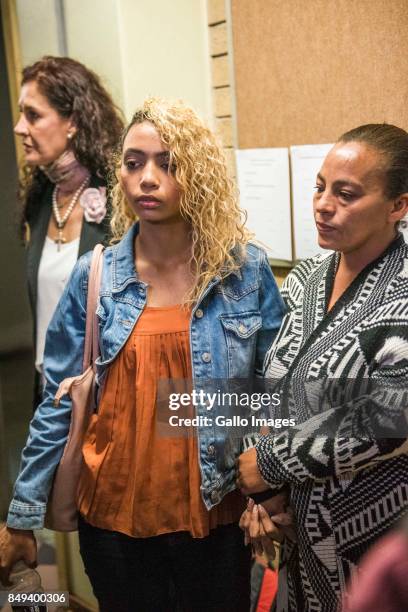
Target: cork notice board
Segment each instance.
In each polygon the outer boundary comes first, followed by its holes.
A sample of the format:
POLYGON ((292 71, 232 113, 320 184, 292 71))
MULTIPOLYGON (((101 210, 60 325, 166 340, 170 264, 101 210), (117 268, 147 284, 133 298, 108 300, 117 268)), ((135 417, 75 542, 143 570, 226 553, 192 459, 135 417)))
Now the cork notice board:
POLYGON ((363 123, 390 121, 408 130, 408 0, 231 0, 238 139, 238 148, 273 147, 334 142, 342 132, 363 123))

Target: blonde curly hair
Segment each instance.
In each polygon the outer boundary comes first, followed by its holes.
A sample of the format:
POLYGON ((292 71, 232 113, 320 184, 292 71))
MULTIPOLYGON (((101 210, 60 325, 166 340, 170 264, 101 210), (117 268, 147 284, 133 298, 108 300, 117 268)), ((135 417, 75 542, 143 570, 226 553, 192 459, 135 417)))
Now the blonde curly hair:
MULTIPOLYGON (((136 111, 122 138, 122 145, 127 134, 133 125, 148 121, 155 127, 162 141, 170 152, 170 168, 175 168, 174 175, 181 192, 180 203, 181 215, 191 224, 192 246, 191 266, 196 278, 195 284, 185 297, 185 304, 196 303, 211 280, 217 276, 223 279, 241 267, 245 260, 246 254, 245 246, 253 237, 245 227, 246 214, 238 205, 236 189, 228 174, 225 157, 221 146, 212 132, 201 120, 193 110, 180 101, 171 101, 153 97, 145 100, 141 108, 136 111)), ((112 215, 111 224, 113 237, 112 242, 117 242, 137 219, 136 215, 127 202, 117 177, 122 155, 118 153, 116 163, 117 170, 112 191, 112 215)))

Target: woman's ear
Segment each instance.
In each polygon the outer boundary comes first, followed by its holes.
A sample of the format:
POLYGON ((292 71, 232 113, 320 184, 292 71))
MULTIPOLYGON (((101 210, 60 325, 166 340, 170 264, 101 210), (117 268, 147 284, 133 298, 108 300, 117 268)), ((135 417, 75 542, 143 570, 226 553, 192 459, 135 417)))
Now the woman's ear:
POLYGON ((408 193, 402 194, 394 201, 393 206, 390 212, 390 221, 394 223, 399 221, 403 218, 408 214, 408 193))
POLYGON ((70 140, 74 137, 77 132, 77 128, 75 124, 71 118, 68 122, 67 127, 67 136, 68 140, 70 140))

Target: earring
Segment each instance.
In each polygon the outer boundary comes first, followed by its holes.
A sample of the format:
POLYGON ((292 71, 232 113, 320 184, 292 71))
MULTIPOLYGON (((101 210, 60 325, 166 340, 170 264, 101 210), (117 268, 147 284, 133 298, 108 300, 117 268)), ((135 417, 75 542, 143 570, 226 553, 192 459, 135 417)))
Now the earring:
POLYGON ((67 137, 68 139, 72 139, 73 135, 73 133, 69 132, 68 131, 67 137))

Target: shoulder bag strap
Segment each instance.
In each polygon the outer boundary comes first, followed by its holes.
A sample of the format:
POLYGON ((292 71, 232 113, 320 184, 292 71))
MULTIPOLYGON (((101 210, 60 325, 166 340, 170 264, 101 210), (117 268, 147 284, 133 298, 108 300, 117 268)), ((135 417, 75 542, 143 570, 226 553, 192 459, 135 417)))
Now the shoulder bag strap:
POLYGON ((92 364, 94 370, 95 368, 95 361, 99 355, 99 333, 98 318, 96 314, 97 303, 98 299, 102 273, 103 263, 103 252, 104 248, 102 244, 97 244, 94 248, 91 263, 88 282, 87 309, 86 319, 85 340, 83 363, 83 372, 92 364))

